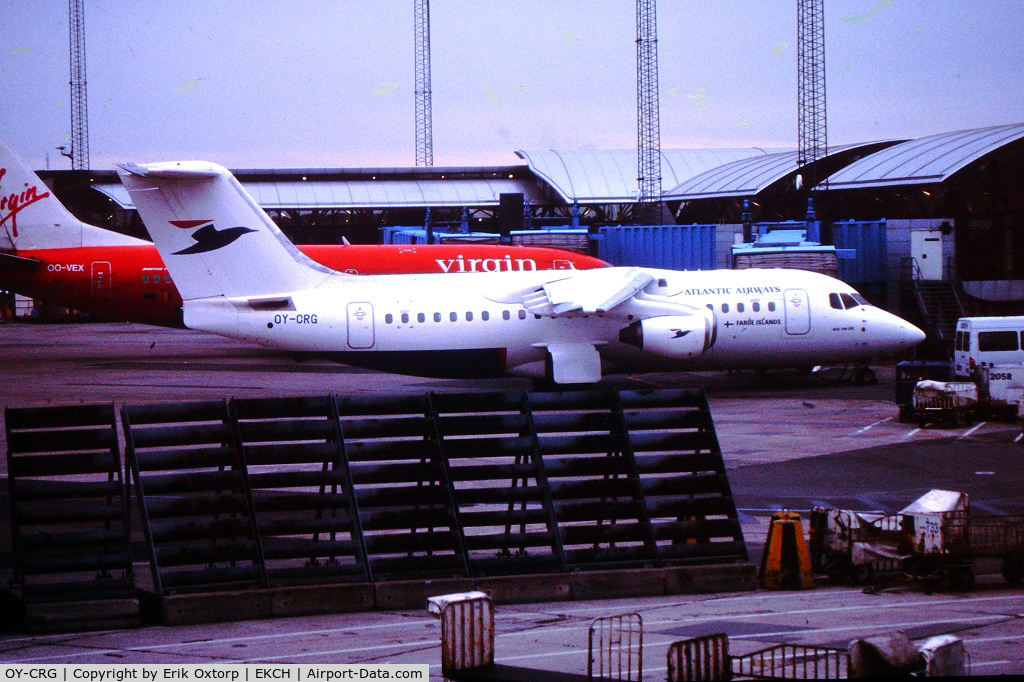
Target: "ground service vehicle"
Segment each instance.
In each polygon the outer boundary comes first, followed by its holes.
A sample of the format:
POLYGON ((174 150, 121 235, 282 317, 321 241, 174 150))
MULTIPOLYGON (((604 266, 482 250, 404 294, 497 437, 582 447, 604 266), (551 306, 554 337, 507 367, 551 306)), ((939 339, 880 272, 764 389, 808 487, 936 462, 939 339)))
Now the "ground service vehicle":
POLYGON ((934 581, 947 581, 960 588, 969 588, 974 581, 973 562, 977 558, 992 557, 1001 559, 1001 573, 1008 582, 1019 583, 1024 575, 1024 518, 1009 516, 980 516, 971 511, 967 493, 933 489, 901 511, 893 514, 844 510, 818 507, 811 511, 810 552, 814 569, 836 579, 851 579, 858 582, 870 581, 876 572, 898 570, 908 577, 934 581))
POLYGON ((913 417, 922 429, 927 423, 940 422, 947 422, 956 427, 962 427, 974 422, 979 405, 979 393, 977 385, 972 382, 944 382, 929 380, 917 382, 913 396, 913 417))
POLYGON ((979 368, 1000 364, 1024 364, 1024 316, 1005 316, 1003 317, 970 317, 960 318, 957 323, 954 342, 954 374, 958 377, 971 377, 979 368))

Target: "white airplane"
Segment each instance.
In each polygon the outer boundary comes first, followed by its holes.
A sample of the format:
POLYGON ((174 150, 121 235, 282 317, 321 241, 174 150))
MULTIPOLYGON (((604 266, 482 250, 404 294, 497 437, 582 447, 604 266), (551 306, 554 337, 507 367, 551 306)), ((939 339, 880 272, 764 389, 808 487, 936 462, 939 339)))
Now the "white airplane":
POLYGON ((926 338, 920 329, 870 304, 849 285, 818 273, 785 269, 686 272, 627 267, 565 272, 552 271, 406 275, 348 276, 315 263, 293 246, 226 168, 204 161, 121 165, 120 174, 184 300, 185 326, 283 350, 330 354, 347 364, 423 376, 520 376, 562 384, 597 382, 605 372, 793 367, 865 362, 870 358, 903 352, 926 338))

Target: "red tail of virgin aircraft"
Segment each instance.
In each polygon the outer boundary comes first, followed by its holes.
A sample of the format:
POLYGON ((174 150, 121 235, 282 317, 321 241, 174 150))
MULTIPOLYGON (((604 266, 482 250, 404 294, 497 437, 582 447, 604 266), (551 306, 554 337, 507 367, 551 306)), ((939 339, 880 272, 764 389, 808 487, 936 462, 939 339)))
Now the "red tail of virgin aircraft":
MULTIPOLYGON (((0 289, 103 317, 166 326, 180 326, 182 301, 153 243, 84 223, 73 216, 0 136, 0 289)), ((531 270, 590 269, 609 265, 590 256, 555 249, 498 245, 452 244, 423 246, 383 245, 299 245, 299 249, 313 260, 332 269, 353 274, 399 274, 485 272, 531 270)))

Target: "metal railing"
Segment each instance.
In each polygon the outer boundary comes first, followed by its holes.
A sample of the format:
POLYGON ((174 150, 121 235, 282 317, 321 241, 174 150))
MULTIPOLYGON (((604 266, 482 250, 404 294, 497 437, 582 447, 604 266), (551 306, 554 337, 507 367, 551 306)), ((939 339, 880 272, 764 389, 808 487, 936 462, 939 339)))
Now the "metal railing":
POLYGON ((641 680, 643 675, 642 657, 643 645, 643 628, 641 616, 637 613, 629 613, 595 619, 590 627, 588 640, 588 675, 589 679, 616 680, 641 680))
POLYGON ((732 675, 760 679, 842 679, 848 677, 850 656, 846 649, 810 645, 779 644, 732 659, 732 675))

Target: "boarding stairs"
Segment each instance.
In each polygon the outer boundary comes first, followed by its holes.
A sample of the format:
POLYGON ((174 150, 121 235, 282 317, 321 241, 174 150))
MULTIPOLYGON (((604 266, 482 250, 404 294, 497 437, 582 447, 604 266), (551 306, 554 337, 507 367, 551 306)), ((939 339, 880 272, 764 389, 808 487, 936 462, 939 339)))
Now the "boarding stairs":
POLYGON ((934 338, 940 340, 951 349, 958 318, 974 315, 979 312, 972 303, 972 299, 964 292, 963 285, 952 263, 948 263, 946 268, 947 278, 940 280, 931 280, 922 278, 921 271, 916 259, 909 257, 903 260, 904 280, 910 282, 928 333, 934 338))

